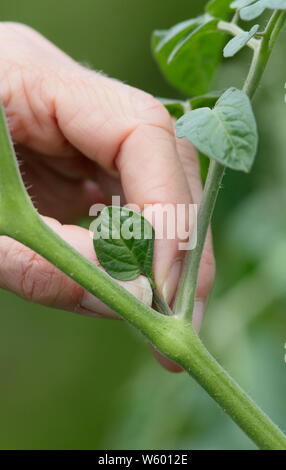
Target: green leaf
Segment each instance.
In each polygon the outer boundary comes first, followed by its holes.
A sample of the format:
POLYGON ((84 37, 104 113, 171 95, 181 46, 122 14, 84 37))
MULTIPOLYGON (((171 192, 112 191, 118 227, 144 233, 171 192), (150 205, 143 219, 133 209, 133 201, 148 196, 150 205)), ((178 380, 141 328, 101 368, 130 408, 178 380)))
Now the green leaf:
POLYGON ((249 41, 257 32, 259 28, 259 25, 254 25, 249 32, 244 32, 231 39, 227 44, 224 49, 223 54, 225 58, 233 57, 236 53, 240 51, 244 46, 246 46, 249 41))
POLYGON ((184 46, 189 47, 192 45, 192 40, 198 38, 196 37, 202 36, 202 37, 210 32, 217 32, 217 28, 218 20, 216 19, 212 19, 208 16, 205 16, 203 22, 195 27, 187 36, 180 41, 172 51, 168 58, 168 64, 170 64, 177 54, 179 52, 183 49, 184 46))
POLYGON ((169 47, 173 48, 171 47, 174 45, 187 35, 187 34, 201 23, 201 17, 197 17, 199 18, 190 19, 177 24, 168 30, 156 30, 153 34, 158 37, 159 37, 160 41, 158 43, 156 47, 156 52, 160 52, 160 51, 165 45, 169 44, 169 47))
POLYGON ((269 9, 286 10, 286 0, 259 0, 254 3, 248 6, 246 6, 240 10, 240 18, 246 21, 250 21, 256 18, 262 14, 267 8, 269 9))
POLYGON ((188 102, 163 98, 158 98, 161 103, 163 104, 173 118, 179 119, 189 108, 190 110, 188 102))
POLYGON ((182 92, 190 96, 200 95, 206 93, 209 89, 217 66, 221 59, 221 52, 223 48, 224 34, 217 29, 218 19, 214 20, 207 14, 206 14, 195 19, 192 23, 179 27, 175 31, 174 27, 167 31, 155 31, 152 37, 152 49, 160 68, 168 82, 182 92))
POLYGON ((233 14, 232 9, 230 5, 232 1, 233 0, 210 0, 207 4, 205 8, 205 11, 214 17, 226 20, 230 18, 233 14))
POLYGON ((117 279, 126 281, 135 279, 141 274, 145 275, 151 281, 153 277, 152 270, 154 243, 155 234, 152 225, 138 213, 127 208, 115 206, 110 206, 103 209, 99 216, 95 221, 94 226, 94 247, 99 261, 108 274, 117 279))
POLYGON ((245 93, 235 88, 230 88, 220 97, 213 109, 207 108, 201 108, 187 113, 177 121, 176 128, 178 138, 186 137, 201 152, 210 158, 212 158, 224 165, 235 170, 239 170, 249 172, 251 168, 256 154, 258 141, 257 128, 250 101, 245 93))

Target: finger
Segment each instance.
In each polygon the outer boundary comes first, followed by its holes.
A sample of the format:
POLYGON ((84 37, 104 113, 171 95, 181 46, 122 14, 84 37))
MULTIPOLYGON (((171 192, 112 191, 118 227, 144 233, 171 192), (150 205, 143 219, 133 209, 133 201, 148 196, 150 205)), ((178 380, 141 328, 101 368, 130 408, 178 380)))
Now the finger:
MULTIPOLYGON (((76 94, 69 86, 69 92, 63 91, 57 100, 57 121, 64 135, 76 148, 110 172, 118 171, 127 203, 142 210, 148 206, 143 215, 153 224, 156 232, 156 220, 160 220, 166 208, 171 206, 175 215, 179 204, 184 206, 187 214, 191 198, 186 178, 177 153, 173 127, 169 115, 161 104, 150 95, 106 78, 92 75, 87 76, 86 71, 82 71, 85 87, 81 95, 79 87, 76 94), (75 106, 78 111, 71 120, 69 113, 75 106), (81 106, 75 103, 75 96, 80 97, 81 106), (83 104, 86 93, 90 100, 83 104), (100 102, 101 93, 106 101, 100 102)), ((156 239, 155 248, 154 267, 155 279, 164 296, 170 301, 180 274, 180 267, 177 262, 184 255, 179 249, 178 232, 182 232, 187 222, 182 216, 177 222, 176 233, 172 240, 165 233, 161 240, 156 239)))
MULTIPOLYGON (((12 239, 5 236, 0 236, 0 287, 13 292, 30 301, 55 308, 66 310, 90 316, 112 318, 118 317, 112 310, 77 284, 71 279, 36 253, 12 239)), ((92 240, 88 231, 80 227, 74 226, 62 225, 54 219, 45 218, 45 220, 54 231, 84 256, 98 266, 98 262, 94 252, 92 240)), ((118 283, 146 304, 151 305, 152 301, 152 291, 147 279, 142 276, 134 281, 118 283)))
POLYGON ((169 125, 169 120, 159 107, 158 115, 154 114, 153 123, 150 115, 150 124, 139 126, 123 144, 117 158, 117 164, 121 175, 122 183, 128 203, 135 204, 144 210, 144 215, 154 226, 156 236, 154 262, 154 269, 155 279, 165 298, 170 301, 180 275, 180 261, 184 254, 179 249, 179 239, 178 234, 167 233, 167 222, 161 223, 165 211, 171 223, 184 225, 187 221, 176 219, 177 205, 183 205, 186 209, 186 215, 191 199, 185 176, 176 151, 174 136, 169 125), (161 122, 161 127, 155 124, 161 122), (143 171, 138 171, 141 165, 143 171))
MULTIPOLYGON (((209 228, 204 248, 200 265, 196 295, 195 305, 193 315, 193 325, 199 333, 207 301, 213 285, 215 274, 215 261, 213 252, 211 231, 209 228)), ((177 148, 188 182, 194 203, 200 205, 202 199, 203 189, 201 181, 200 168, 197 153, 194 147, 185 139, 177 139, 177 148)))

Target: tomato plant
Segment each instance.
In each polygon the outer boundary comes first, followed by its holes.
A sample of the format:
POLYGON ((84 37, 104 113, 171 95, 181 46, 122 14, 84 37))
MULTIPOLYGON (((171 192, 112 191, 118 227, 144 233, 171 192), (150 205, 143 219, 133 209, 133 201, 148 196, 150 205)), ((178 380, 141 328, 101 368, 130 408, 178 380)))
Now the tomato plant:
POLYGON ((0 234, 12 237, 41 255, 113 309, 146 337, 158 351, 184 368, 261 449, 286 449, 286 436, 213 358, 194 330, 191 324, 199 267, 207 231, 213 214, 217 197, 226 167, 236 171, 250 172, 257 151, 258 133, 252 105, 252 101, 280 32, 286 20, 286 0, 211 0, 206 6, 204 14, 196 18, 187 20, 167 30, 155 31, 152 38, 153 53, 163 74, 172 85, 189 97, 185 100, 161 100, 175 119, 177 138, 187 138, 210 161, 198 215, 198 241, 196 247, 188 253, 173 309, 166 304, 157 291, 152 270, 154 230, 140 215, 126 208, 110 207, 103 210, 97 220, 97 224, 105 235, 111 228, 117 232, 116 243, 112 237, 95 236, 94 245, 99 259, 109 276, 91 263, 55 234, 38 215, 25 189, 18 167, 3 108, 0 115, 0 234), (232 57, 246 46, 252 50, 252 62, 241 90, 231 87, 220 92, 210 92, 211 83, 222 57, 232 57), (152 286, 157 310, 145 306, 112 279, 131 280, 144 273, 152 286), (125 224, 144 226, 149 233, 149 237, 124 237, 121 230, 125 224), (250 21, 255 19, 256 25, 243 30, 239 25, 241 20, 250 21), (262 13, 269 13, 266 27, 262 29, 260 18, 262 13), (111 216, 115 211, 117 215, 115 222, 111 216), (227 34, 232 37, 226 42, 227 34))

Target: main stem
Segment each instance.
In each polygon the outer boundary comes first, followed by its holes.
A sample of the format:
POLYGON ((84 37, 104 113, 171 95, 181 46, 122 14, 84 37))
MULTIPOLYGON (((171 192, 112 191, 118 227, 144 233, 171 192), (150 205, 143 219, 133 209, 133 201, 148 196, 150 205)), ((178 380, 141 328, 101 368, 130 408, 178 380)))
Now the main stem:
POLYGON ((260 449, 269 450, 286 450, 286 437, 282 432, 245 392, 241 388, 217 362, 206 349, 197 335, 193 336, 189 339, 191 345, 184 355, 183 366, 208 393, 217 401, 223 409, 253 441, 260 449))
POLYGON ((283 11, 275 11, 270 18, 265 30, 261 43, 260 48, 254 52, 252 63, 247 77, 244 85, 243 90, 249 97, 251 99, 253 98, 258 87, 270 57, 272 51, 276 41, 284 25, 286 18, 286 13, 283 11))
MULTIPOLYGON (((194 331, 190 323, 175 317, 161 315, 144 305, 65 242, 46 226, 32 206, 21 179, 5 119, 3 111, 0 105, 0 140, 1 144, 0 165, 0 235, 6 235, 19 241, 40 254, 90 292, 119 313, 132 325, 145 335, 154 346, 164 355, 182 365, 210 395, 232 418, 261 449, 286 449, 286 437, 235 382, 208 352, 194 331)), ((202 251, 211 214, 213 210, 224 168, 217 164, 212 163, 204 195, 206 214, 201 207, 199 218, 203 220, 199 234, 199 246, 202 251)), ((283 21, 280 16, 274 21, 269 39, 277 36, 283 21)), ((258 84, 259 80, 253 64, 253 76, 258 84)), ((262 65, 265 57, 258 56, 256 60, 262 65)), ((253 78, 248 82, 247 89, 251 91, 253 78)), ((196 261, 198 269, 200 256, 196 261)), ((261 74, 264 67, 260 67, 261 74)))
MULTIPOLYGON (((186 258, 184 270, 179 286, 174 308, 176 315, 185 319, 191 323, 195 299, 199 269, 208 229, 212 216, 225 169, 221 164, 213 160, 211 161, 198 216, 198 236, 197 245, 195 249, 189 252, 186 258)), ((243 88, 243 91, 252 99, 260 83, 264 71, 267 64, 276 40, 285 22, 286 17, 286 13, 282 11, 275 11, 272 15, 268 23, 262 39, 259 48, 255 49, 250 69, 243 88)))

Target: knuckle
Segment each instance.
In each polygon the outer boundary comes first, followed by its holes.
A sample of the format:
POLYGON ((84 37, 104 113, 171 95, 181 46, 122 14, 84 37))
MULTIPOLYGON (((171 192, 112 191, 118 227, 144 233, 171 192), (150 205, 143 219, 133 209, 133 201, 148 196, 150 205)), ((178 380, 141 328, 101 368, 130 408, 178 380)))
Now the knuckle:
POLYGON ((35 142, 39 135, 40 122, 43 123, 49 119, 51 114, 49 101, 47 95, 43 76, 39 73, 33 73, 31 68, 26 69, 15 63, 7 66, 5 70, 2 70, 1 76, 0 91, 1 98, 5 107, 8 119, 10 131, 14 140, 25 145, 35 142))
POLYGON ((42 81, 41 60, 39 60, 39 50, 33 36, 39 35, 29 27, 19 23, 5 23, 0 25, 0 38, 4 35, 3 40, 9 44, 9 47, 1 51, 0 84, 0 94, 7 111, 12 114, 12 119, 14 114, 20 114, 26 106, 20 106, 30 100, 31 97, 27 90, 33 89, 33 95, 38 96, 38 91, 42 81), (38 63, 35 69, 35 63, 38 63))
POLYGON ((33 302, 45 303, 45 300, 49 298, 52 291, 53 291, 59 277, 55 269, 42 258, 38 255, 27 250, 24 250, 24 252, 20 252, 19 257, 20 255, 20 294, 26 299, 33 302))
POLYGON ((12 255, 14 265, 17 267, 17 278, 13 281, 17 283, 16 289, 18 294, 29 301, 49 305, 51 304, 52 299, 56 299, 63 287, 63 277, 59 271, 45 260, 41 256, 22 246, 16 248, 14 247, 12 255))
POLYGON ((77 305, 82 294, 82 287, 77 284, 71 279, 39 255, 27 249, 25 255, 22 252, 19 273, 20 273, 19 294, 27 300, 32 302, 37 303, 51 307, 66 309, 72 309, 77 305))
POLYGON ((78 302, 82 294, 82 287, 80 286, 39 255, 18 242, 7 237, 0 237, 0 287, 13 292, 26 300, 48 306, 66 309, 72 309, 78 302))

